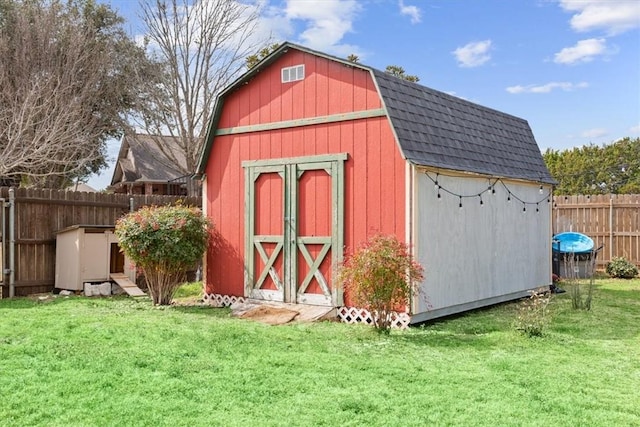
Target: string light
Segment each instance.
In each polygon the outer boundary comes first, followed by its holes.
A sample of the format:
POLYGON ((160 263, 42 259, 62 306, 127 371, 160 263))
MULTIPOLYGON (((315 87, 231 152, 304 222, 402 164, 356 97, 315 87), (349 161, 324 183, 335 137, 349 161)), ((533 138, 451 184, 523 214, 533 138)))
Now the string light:
MULTIPOLYGON (((539 192, 543 196, 539 199, 534 201, 532 200, 525 200, 519 197, 514 193, 511 190, 500 177, 493 180, 489 179, 486 189, 474 194, 461 194, 450 190, 441 185, 440 180, 439 182, 440 173, 436 173, 435 178, 431 176, 427 171, 425 174, 433 183, 439 200, 442 200, 442 191, 460 199, 458 205, 461 210, 463 206, 462 198, 478 197, 480 206, 484 206, 483 194, 487 193, 492 194, 496 194, 496 185, 501 184, 507 192, 507 202, 511 203, 512 198, 521 203, 522 203, 522 211, 526 212, 528 204, 536 206, 536 212, 540 212, 540 204, 545 200, 550 204, 551 202, 553 189, 551 187, 548 192, 544 195, 544 185, 540 183, 539 192)), ((557 206, 555 199, 554 200, 553 208, 557 206)), ((568 199, 566 195, 564 199, 568 199)))

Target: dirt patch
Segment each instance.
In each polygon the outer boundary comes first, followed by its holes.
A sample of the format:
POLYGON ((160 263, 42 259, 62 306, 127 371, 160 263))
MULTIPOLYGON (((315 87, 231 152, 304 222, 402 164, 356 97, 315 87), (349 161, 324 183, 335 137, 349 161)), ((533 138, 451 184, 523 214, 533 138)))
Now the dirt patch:
POLYGON ((27 296, 27 298, 33 301, 35 301, 39 303, 46 303, 50 302, 54 300, 59 296, 52 293, 40 293, 38 294, 32 294, 27 296))
POLYGON ((238 317, 252 320, 272 325, 280 325, 288 323, 295 319, 299 315, 299 311, 265 305, 261 305, 250 309, 242 313, 238 314, 238 317))

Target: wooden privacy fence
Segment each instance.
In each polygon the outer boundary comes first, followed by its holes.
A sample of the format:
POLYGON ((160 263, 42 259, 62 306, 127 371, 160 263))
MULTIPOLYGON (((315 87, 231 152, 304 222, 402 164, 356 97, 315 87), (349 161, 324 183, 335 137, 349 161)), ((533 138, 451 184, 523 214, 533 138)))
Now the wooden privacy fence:
POLYGON ((129 195, 80 192, 0 187, 0 265, 2 292, 3 297, 9 296, 10 288, 15 289, 14 296, 20 296, 51 291, 55 283, 56 232, 72 225, 114 225, 118 218, 129 211, 148 205, 165 205, 174 203, 180 200, 183 204, 201 206, 201 199, 193 197, 129 195), (10 258, 13 251, 13 268, 10 258))
POLYGON ((623 257, 640 266, 640 195, 628 195, 554 196, 553 221, 553 234, 570 231, 582 233, 592 238, 597 248, 604 244, 603 249, 598 253, 597 266, 601 268, 614 257, 623 257))

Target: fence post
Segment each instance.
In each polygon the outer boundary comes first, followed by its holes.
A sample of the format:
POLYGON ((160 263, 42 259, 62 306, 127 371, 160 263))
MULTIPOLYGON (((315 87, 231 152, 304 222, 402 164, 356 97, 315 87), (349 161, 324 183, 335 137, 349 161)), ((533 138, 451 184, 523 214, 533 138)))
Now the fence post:
POLYGON ((9 298, 15 297, 15 244, 16 240, 15 233, 15 191, 12 187, 9 191, 9 242, 10 240, 9 249, 9 298))
MULTIPOLYGON (((6 213, 6 209, 8 205, 4 198, 0 198, 0 214, 1 228, 0 235, 1 239, 0 254, 0 272, 1 276, 2 288, 4 288, 6 275, 7 277, 9 273, 9 269, 6 265, 6 242, 7 238, 6 231, 6 221, 5 217, 6 213)), ((0 299, 4 298, 3 297, 4 289, 0 289, 0 299)))
POLYGON ((610 194, 609 207, 609 228, 610 226, 609 235, 609 250, 610 254, 609 257, 609 261, 612 261, 613 257, 613 250, 614 252, 613 245, 614 232, 613 221, 613 194, 610 194))

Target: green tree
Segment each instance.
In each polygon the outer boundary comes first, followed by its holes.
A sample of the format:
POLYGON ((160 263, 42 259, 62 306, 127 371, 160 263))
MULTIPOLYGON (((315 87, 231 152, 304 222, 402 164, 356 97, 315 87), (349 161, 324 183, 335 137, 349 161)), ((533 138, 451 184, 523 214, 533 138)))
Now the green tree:
POLYGON ((627 137, 607 145, 599 146, 592 144, 582 147, 576 147, 565 150, 559 150, 547 149, 543 156, 545 162, 552 175, 558 182, 555 190, 555 194, 623 194, 640 193, 640 138, 634 139, 627 137))
MULTIPOLYGON (((416 75, 410 75, 406 74, 406 72, 403 67, 395 65, 388 65, 385 70, 386 73, 405 80, 416 83, 421 79, 416 75)), ((359 63, 361 59, 355 54, 350 54, 347 58, 348 62, 359 63)))
POLYGON ((359 63, 360 59, 357 54, 350 54, 347 58, 348 61, 351 62, 355 63, 359 63))
POLYGON ((385 70, 386 73, 405 80, 416 83, 421 79, 416 75, 407 75, 403 67, 395 65, 388 65, 385 70))
POLYGON ((247 56, 245 60, 247 69, 250 69, 254 67, 261 61, 266 57, 275 51, 280 45, 279 43, 273 43, 269 45, 262 48, 258 53, 247 56))

